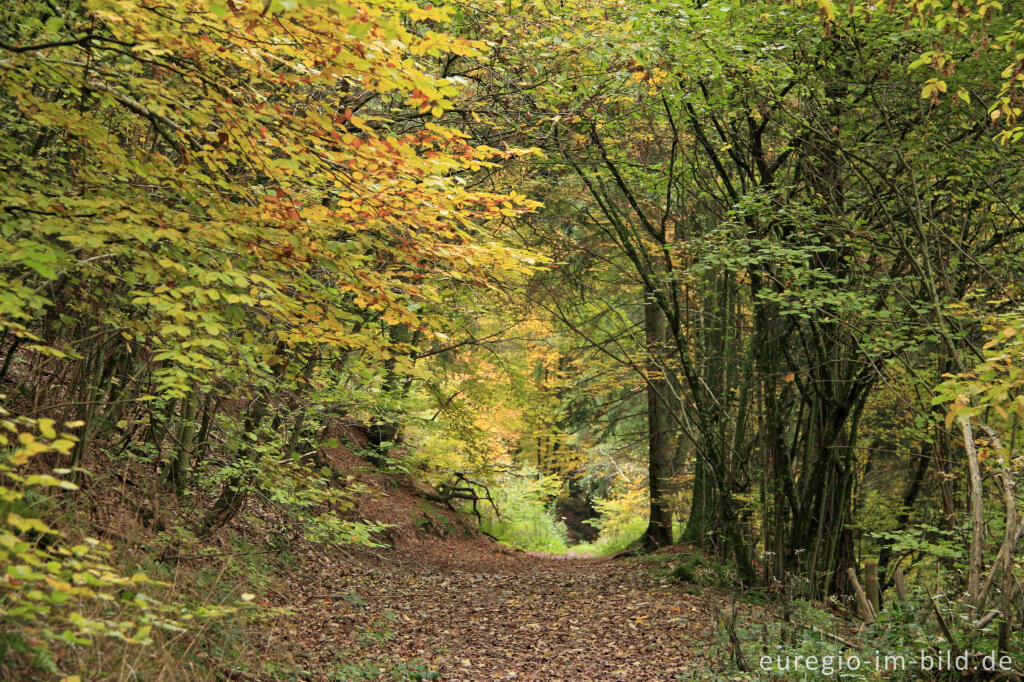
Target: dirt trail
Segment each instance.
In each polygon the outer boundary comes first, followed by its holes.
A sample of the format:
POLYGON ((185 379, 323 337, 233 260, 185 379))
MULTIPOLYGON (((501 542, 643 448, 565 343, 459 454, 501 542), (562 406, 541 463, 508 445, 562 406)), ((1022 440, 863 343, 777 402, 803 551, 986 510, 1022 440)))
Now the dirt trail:
POLYGON ((287 587, 296 613, 274 628, 296 654, 296 662, 320 679, 568 680, 686 680, 706 678, 712 665, 706 645, 711 636, 709 619, 699 598, 683 593, 676 582, 651 575, 632 561, 554 558, 509 552, 481 539, 446 545, 443 552, 369 554, 341 563, 331 560, 311 568, 309 583, 287 587))

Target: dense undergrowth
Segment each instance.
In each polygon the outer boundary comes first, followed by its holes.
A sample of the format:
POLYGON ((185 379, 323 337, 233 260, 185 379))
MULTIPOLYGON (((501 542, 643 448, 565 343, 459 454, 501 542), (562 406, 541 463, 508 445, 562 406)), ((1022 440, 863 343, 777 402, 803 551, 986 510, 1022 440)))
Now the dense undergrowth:
MULTIPOLYGON (((4 679, 40 679, 74 670, 67 679, 221 679, 233 669, 249 668, 268 653, 259 647, 267 621, 275 616, 272 609, 253 606, 252 600, 265 593, 277 576, 298 569, 295 551, 303 551, 303 541, 256 517, 219 535, 215 542, 202 541, 179 522, 185 510, 166 497, 159 531, 139 513, 139 496, 125 489, 125 483, 140 473, 131 463, 105 460, 106 467, 117 470, 122 490, 102 485, 103 474, 83 472, 75 484, 62 477, 63 487, 49 486, 44 474, 8 475, 28 488, 6 488, 2 509, 8 522, 23 530, 21 538, 3 533, 3 557, 7 563, 3 585, 5 631, 0 638, 0 672, 4 679)), ((65 453, 40 450, 34 457, 52 453, 65 458, 65 453)))

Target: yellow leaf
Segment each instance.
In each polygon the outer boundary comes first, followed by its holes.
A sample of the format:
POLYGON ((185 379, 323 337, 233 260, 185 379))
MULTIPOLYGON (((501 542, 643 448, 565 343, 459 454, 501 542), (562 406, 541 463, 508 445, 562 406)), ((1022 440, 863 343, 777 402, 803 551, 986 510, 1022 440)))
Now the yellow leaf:
POLYGON ((35 485, 47 487, 55 486, 73 490, 78 488, 75 484, 69 481, 64 481, 51 475, 43 474, 31 475, 25 479, 25 485, 35 485))
POLYGON ((947 413, 945 421, 945 427, 950 428, 956 416, 959 411, 959 407, 952 409, 947 413))
POLYGON ((50 443, 53 449, 63 454, 68 454, 73 446, 75 442, 69 439, 58 439, 50 443))
POLYGON ((56 433, 54 429, 55 420, 43 418, 45 419, 39 419, 37 423, 40 433, 44 438, 53 439, 56 437, 56 433))
POLYGON ((7 523, 15 527, 20 531, 24 532, 29 530, 33 530, 42 533, 55 533, 55 531, 49 527, 39 519, 22 517, 12 512, 7 515, 7 523))
POLYGON ((32 457, 37 454, 44 452, 50 449, 48 446, 41 442, 33 442, 29 443, 15 451, 11 458, 11 463, 17 466, 24 464, 32 457))

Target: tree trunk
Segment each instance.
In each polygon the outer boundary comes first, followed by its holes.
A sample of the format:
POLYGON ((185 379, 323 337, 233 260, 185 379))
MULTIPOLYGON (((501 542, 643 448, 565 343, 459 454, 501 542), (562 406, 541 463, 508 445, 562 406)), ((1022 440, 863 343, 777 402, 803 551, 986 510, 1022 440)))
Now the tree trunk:
POLYGON ((696 457, 694 465, 694 479, 691 506, 686 525, 681 540, 685 542, 696 543, 705 542, 715 527, 714 522, 715 512, 717 507, 714 484, 710 474, 709 468, 701 457, 696 457))
MULTIPOLYGON (((241 447, 237 454, 237 461, 244 469, 242 473, 234 474, 225 481, 217 499, 201 520, 197 534, 201 537, 207 537, 232 520, 243 508, 254 477, 252 463, 248 461, 253 453, 248 445, 241 447)), ((244 427, 244 434, 256 433, 263 421, 268 409, 267 399, 263 394, 254 400, 245 420, 244 427)))
POLYGON ((178 450, 169 469, 168 478, 177 496, 181 497, 184 491, 197 431, 196 418, 197 420, 199 398, 193 391, 184 400, 181 413, 181 423, 178 439, 178 450))
POLYGON ((666 329, 663 313, 651 296, 644 303, 646 344, 648 355, 647 411, 648 421, 650 512, 649 524, 643 537, 643 546, 650 550, 672 544, 672 513, 666 497, 669 492, 669 478, 672 473, 674 455, 669 412, 671 408, 669 379, 666 375, 663 352, 666 329))

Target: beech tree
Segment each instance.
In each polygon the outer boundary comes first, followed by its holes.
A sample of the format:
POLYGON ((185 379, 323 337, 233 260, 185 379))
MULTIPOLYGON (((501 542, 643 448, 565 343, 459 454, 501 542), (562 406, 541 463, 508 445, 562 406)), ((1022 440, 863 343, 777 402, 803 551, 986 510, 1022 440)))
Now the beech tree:
MULTIPOLYGON (((303 514, 311 535, 365 542, 372 527, 339 518, 349 493, 331 484, 300 442, 333 409, 358 417, 374 413, 364 396, 373 386, 388 392, 396 375, 414 375, 415 344, 445 329, 448 318, 440 303, 454 282, 485 286, 506 274, 529 271, 529 257, 494 241, 495 225, 536 205, 522 196, 467 189, 465 177, 516 152, 474 146, 437 118, 452 106, 455 86, 427 70, 429 54, 476 55, 485 46, 427 28, 448 20, 451 10, 398 3, 220 1, 156 4, 124 0, 17 2, 0 9, 0 158, 3 192, 0 232, 0 300, 7 412, 47 424, 81 421, 67 462, 52 460, 61 470, 89 471, 95 443, 151 461, 163 473, 144 484, 156 500, 165 480, 183 501, 181 516, 201 535, 212 533, 239 513, 255 487, 303 514)), ((141 516, 165 525, 159 503, 141 516)), ((30 561, 25 553, 4 560, 30 561)))

